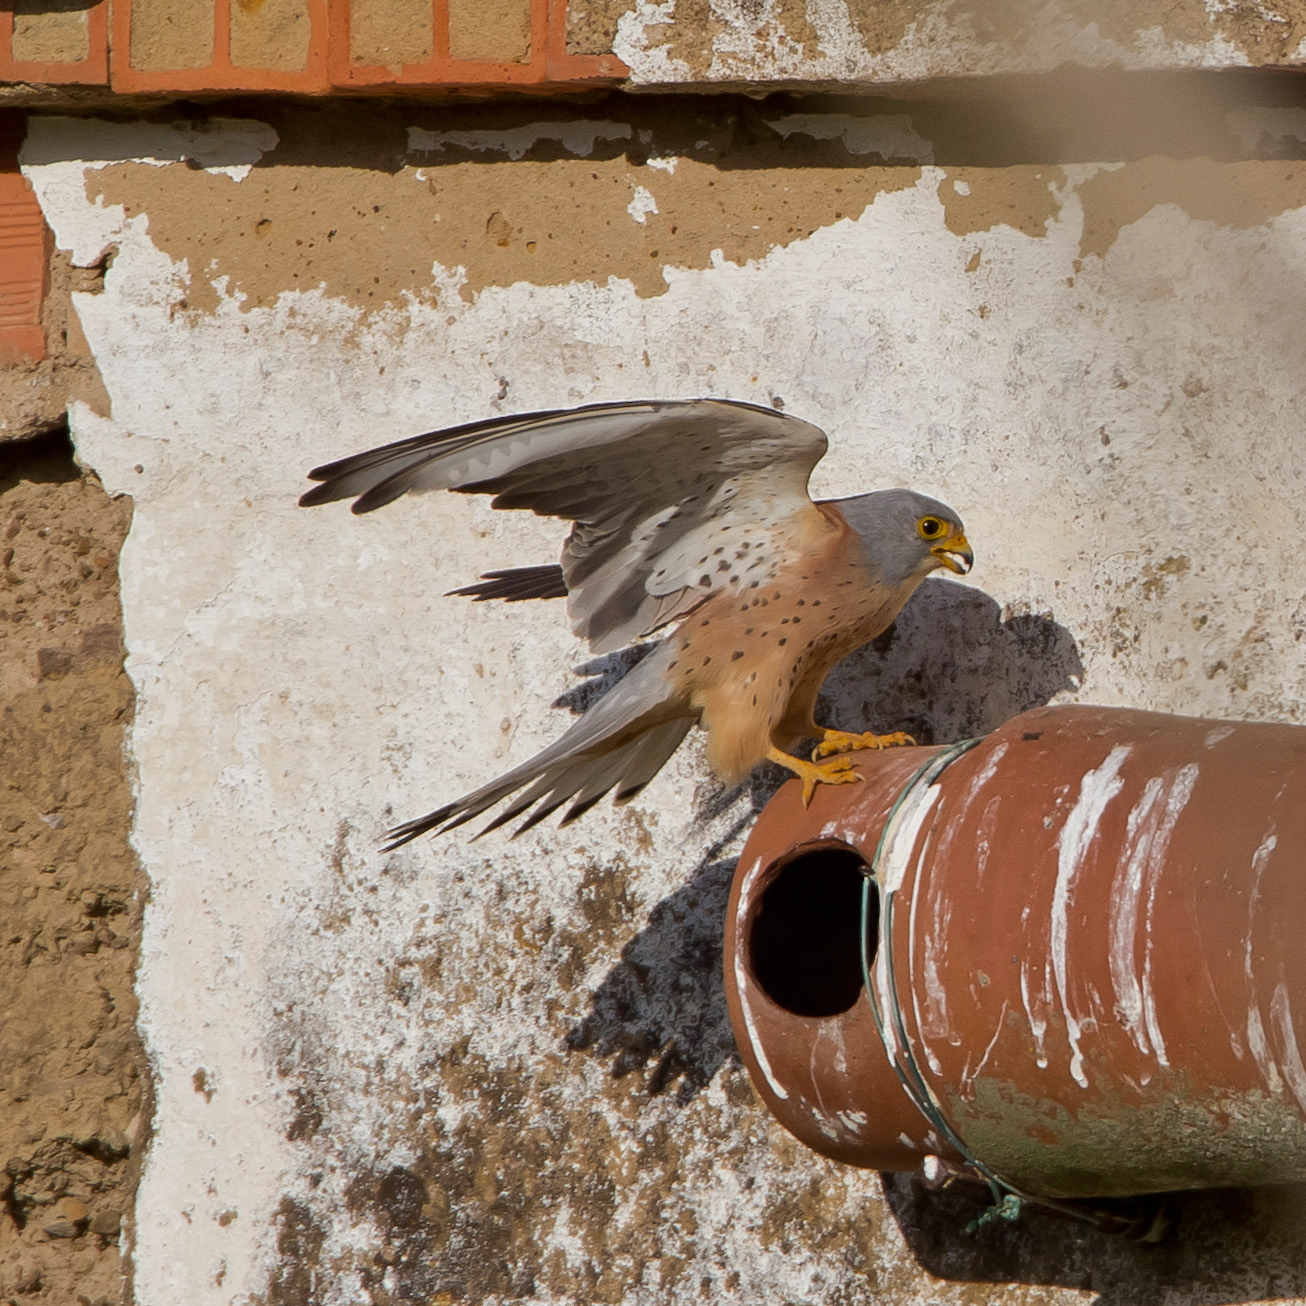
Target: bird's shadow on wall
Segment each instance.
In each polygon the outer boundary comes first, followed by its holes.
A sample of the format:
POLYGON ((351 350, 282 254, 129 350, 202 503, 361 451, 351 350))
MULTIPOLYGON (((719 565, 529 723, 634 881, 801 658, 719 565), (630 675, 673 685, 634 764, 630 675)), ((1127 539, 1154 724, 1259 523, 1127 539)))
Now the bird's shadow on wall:
MULTIPOLYGON (((890 631, 843 661, 831 674, 822 697, 823 721, 849 729, 906 730, 922 743, 946 742, 986 732, 1019 712, 1047 703, 1056 693, 1077 688, 1083 668, 1072 634, 1046 615, 1005 613, 983 590, 936 579, 923 584, 890 631)), ((730 829, 700 855, 682 887, 658 903, 591 997, 588 1013, 566 1035, 567 1048, 610 1060, 613 1075, 644 1074, 649 1092, 674 1091, 683 1102, 702 1089, 736 1052, 726 1009, 721 971, 725 909, 736 860, 725 853, 787 776, 778 768, 766 767, 735 790, 711 789, 696 815, 703 826, 729 809, 738 813, 730 829)), ((591 662, 580 669, 592 678, 557 701, 580 712, 634 664, 641 652, 630 650, 591 662)))

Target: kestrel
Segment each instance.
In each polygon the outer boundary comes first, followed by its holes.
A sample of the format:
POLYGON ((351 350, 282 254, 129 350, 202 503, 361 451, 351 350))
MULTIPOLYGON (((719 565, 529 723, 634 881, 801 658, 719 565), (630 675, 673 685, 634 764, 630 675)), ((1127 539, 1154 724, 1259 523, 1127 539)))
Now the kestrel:
POLYGON ((601 654, 671 627, 671 632, 555 742, 502 777, 390 832, 392 849, 430 830, 449 831, 515 794, 482 834, 535 807, 518 833, 570 802, 562 823, 574 820, 611 790, 617 803, 628 801, 657 774, 696 722, 706 728, 708 761, 731 784, 768 758, 800 777, 806 803, 817 785, 859 781, 848 752, 913 742, 904 734, 877 735, 822 728, 812 717, 819 689, 834 663, 887 628, 923 579, 936 568, 965 575, 974 560, 959 517, 950 507, 918 493, 897 488, 814 503, 806 490, 811 471, 827 450, 827 436, 814 425, 767 408, 731 400, 621 402, 494 419, 414 437, 317 468, 308 475, 320 483, 299 500, 305 507, 356 496, 352 512, 369 513, 410 491, 443 489, 492 494, 495 508, 523 508, 572 522, 559 567, 535 567, 490 573, 460 593, 511 599, 565 594, 573 631, 601 654), (808 761, 788 751, 805 737, 819 740, 808 761))

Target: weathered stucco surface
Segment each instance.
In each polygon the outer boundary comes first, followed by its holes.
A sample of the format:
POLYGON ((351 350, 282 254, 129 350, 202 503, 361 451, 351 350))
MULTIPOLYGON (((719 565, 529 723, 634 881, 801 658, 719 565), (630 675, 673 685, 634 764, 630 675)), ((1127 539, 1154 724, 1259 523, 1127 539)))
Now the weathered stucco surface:
POLYGON ((860 83, 888 84, 941 78, 1043 73, 1071 64, 1089 68, 1181 69, 1300 64, 1306 56, 1306 11, 1296 2, 1208 5, 1157 0, 942 0, 924 4, 901 0, 654 0, 573 0, 568 11, 570 44, 583 53, 613 50, 630 68, 632 86, 793 84, 809 88, 860 83))
MULTIPOLYGON (((633 806, 511 841, 453 836, 380 855, 381 831, 523 758, 561 730, 572 708, 620 659, 588 663, 555 605, 470 605, 442 594, 486 568, 552 560, 561 532, 457 496, 402 501, 371 517, 295 507, 307 467, 374 443, 499 412, 644 395, 721 395, 783 405, 831 432, 817 493, 908 483, 957 505, 979 556, 973 587, 931 581, 888 637, 835 672, 830 712, 851 723, 955 739, 1057 696, 1219 716, 1305 720, 1306 591, 1297 575, 1306 456, 1300 437, 1306 189, 1296 117, 1249 108, 1259 160, 1073 153, 995 160, 906 106, 855 115, 725 102, 633 108, 303 115, 182 125, 34 119, 24 161, 60 247, 78 267, 107 262, 102 288, 74 298, 112 407, 73 406, 79 455, 136 511, 121 563, 127 666, 136 688, 134 843, 151 881, 138 984, 158 1103, 135 1229, 136 1292, 141 1303, 444 1301, 1196 1302, 1306 1298, 1301 1193, 1188 1198, 1179 1240, 1164 1249, 1125 1247, 1046 1220, 963 1238, 964 1215, 897 1180, 846 1171, 805 1153, 766 1119, 734 1058, 718 979, 721 919, 732 858, 766 782, 724 794, 691 745, 633 806)), ((1219 156, 1244 130, 1220 109, 1219 156)))
POLYGON ((136 1180, 148 1130, 148 1079, 137 1031, 133 981, 145 884, 128 841, 132 804, 123 743, 133 704, 132 687, 124 671, 116 561, 131 515, 130 501, 109 499, 94 477, 75 466, 67 439, 56 433, 41 439, 0 444, 0 862, 0 1004, 0 1301, 103 1304, 122 1301, 136 1180))

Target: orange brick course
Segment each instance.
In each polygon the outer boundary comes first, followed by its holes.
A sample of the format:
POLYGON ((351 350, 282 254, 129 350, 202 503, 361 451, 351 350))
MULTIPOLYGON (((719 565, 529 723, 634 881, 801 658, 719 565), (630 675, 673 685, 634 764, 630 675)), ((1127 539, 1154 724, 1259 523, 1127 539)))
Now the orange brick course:
MULTIPOLYGON (((330 78, 332 88, 381 88, 385 86, 512 87, 570 86, 587 82, 618 82, 627 74, 626 66, 614 55, 587 56, 570 54, 566 48, 566 0, 528 0, 529 39, 520 58, 492 60, 458 59, 451 47, 451 0, 431 0, 430 55, 424 59, 392 65, 360 61, 350 38, 355 0, 328 0, 331 28, 329 44, 330 78)), ((466 15, 468 0, 453 0, 457 20, 466 15)), ((501 6, 507 19, 511 22, 511 6, 501 6)))
MULTIPOLYGON (((291 92, 319 95, 351 90, 547 87, 621 81, 628 70, 614 55, 572 55, 566 48, 566 0, 100 0, 90 59, 79 76, 70 64, 59 75, 28 80, 90 80, 91 67, 107 67, 111 88, 124 93, 291 92)), ((0 38, 11 15, 0 10, 0 38)), ((0 66, 0 78, 19 79, 0 66)), ((0 39, 0 55, 9 48, 0 39)))
POLYGON ((18 115, 0 117, 0 366, 17 355, 40 361, 45 355, 45 340, 40 317, 47 281, 49 232, 33 191, 19 169, 18 154, 24 120, 18 115))

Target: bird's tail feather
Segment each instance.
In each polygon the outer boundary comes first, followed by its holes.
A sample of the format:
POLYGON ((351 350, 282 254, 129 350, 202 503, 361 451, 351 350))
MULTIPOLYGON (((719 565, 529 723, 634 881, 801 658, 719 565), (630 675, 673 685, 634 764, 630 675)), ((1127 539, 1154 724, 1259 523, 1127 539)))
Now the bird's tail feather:
POLYGON ((696 718, 665 698, 665 683, 656 653, 646 658, 556 741, 532 758, 493 781, 436 810, 390 830, 385 851, 393 850, 429 831, 444 832, 468 822, 511 795, 518 794, 476 837, 500 827, 536 805, 514 834, 530 828, 571 800, 561 824, 575 820, 614 788, 617 802, 627 802, 655 776, 682 741, 696 718))
POLYGON ((492 599, 502 599, 512 602, 535 598, 549 598, 566 597, 568 589, 561 567, 556 564, 550 564, 484 572, 479 582, 450 591, 449 595, 472 597, 473 601, 481 602, 492 599))

